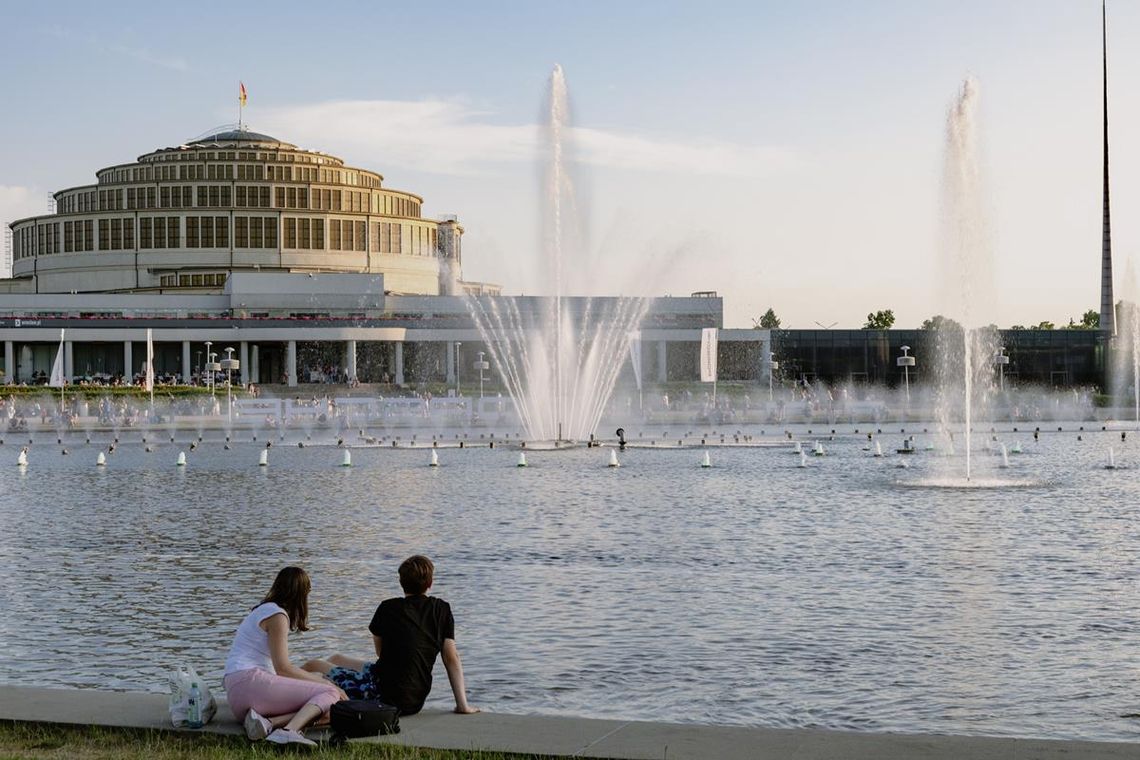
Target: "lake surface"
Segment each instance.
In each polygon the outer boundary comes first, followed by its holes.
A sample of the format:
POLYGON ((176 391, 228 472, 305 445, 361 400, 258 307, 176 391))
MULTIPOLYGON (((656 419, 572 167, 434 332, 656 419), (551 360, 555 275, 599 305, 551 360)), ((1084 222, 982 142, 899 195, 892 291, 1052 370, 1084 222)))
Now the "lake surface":
MULTIPOLYGON (((167 672, 180 663, 195 665, 215 689, 234 629, 284 564, 302 564, 312 573, 311 631, 289 640, 295 661, 340 651, 364 657, 372 650, 367 625, 378 601, 400 593, 396 567, 408 554, 427 553, 437 564, 435 593, 452 603, 472 703, 494 711, 763 726, 1120 740, 1140 737, 1137 693, 1137 587, 1140 565, 1140 433, 1077 432, 1074 422, 1062 433, 998 432, 998 441, 1023 447, 1002 471, 1000 455, 976 453, 975 475, 1018 483, 997 488, 934 488, 921 484, 965 472, 964 459, 923 450, 932 437, 917 434, 915 455, 895 455, 903 434, 880 436, 886 458, 871 457, 864 433, 845 426, 804 469, 787 448, 710 447, 712 468, 698 467, 704 448, 630 448, 610 470, 608 448, 528 453, 529 468, 516 468, 517 449, 440 449, 440 468, 429 468, 427 449, 355 448, 350 469, 332 443, 296 448, 297 433, 271 448, 269 467, 256 466, 262 442, 243 441, 224 451, 219 432, 191 452, 187 433, 146 453, 136 432, 124 437, 104 469, 93 466, 111 434, 72 438, 63 457, 53 434, 37 434, 26 470, 14 465, 19 448, 7 440, 0 452, 0 683, 163 691, 167 672), (1104 470, 1110 445, 1123 469, 1104 470), (174 467, 178 451, 187 451, 189 467, 174 467)), ((443 667, 438 664, 430 706, 452 705, 443 667)))

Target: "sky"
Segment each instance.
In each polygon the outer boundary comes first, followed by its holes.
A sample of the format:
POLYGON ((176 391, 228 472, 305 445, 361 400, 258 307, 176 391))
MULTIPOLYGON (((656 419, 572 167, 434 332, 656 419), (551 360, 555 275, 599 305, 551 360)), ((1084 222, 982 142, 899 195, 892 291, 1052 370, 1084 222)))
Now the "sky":
MULTIPOLYGON (((749 327, 770 307, 788 328, 861 327, 869 312, 891 308, 900 327, 915 327, 939 310, 943 166, 947 113, 966 76, 978 80, 983 204, 996 300, 974 307, 984 323, 1031 325, 1046 320, 1062 325, 1099 305, 1101 217, 1101 32, 1099 0, 805 0, 801 2, 378 2, 274 3, 0 2, 0 69, 6 97, 0 124, 0 221, 45 212, 51 191, 93 182, 95 171, 236 121, 239 80, 250 93, 244 119, 251 128, 383 174, 385 185, 423 196, 425 217, 456 214, 464 226, 464 278, 501 284, 506 293, 541 293, 543 123, 551 70, 561 63, 572 99, 574 178, 584 242, 572 261, 596 293, 677 296, 710 289, 724 297, 725 327, 749 327)), ((1140 3, 1115 1, 1108 4, 1113 224, 1116 297, 1134 295, 1140 257, 1140 47, 1140 3)))

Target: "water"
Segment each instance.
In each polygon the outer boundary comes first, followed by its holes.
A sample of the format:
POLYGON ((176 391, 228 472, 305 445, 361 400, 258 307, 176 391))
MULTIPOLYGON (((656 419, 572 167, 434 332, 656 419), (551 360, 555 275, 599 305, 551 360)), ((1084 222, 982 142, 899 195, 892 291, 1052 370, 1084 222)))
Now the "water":
MULTIPOLYGON (((496 711, 761 726, 1134 740, 1138 725, 1118 715, 1135 711, 1135 580, 1140 572, 1140 493, 1132 441, 1119 442, 1119 431, 1081 432, 1067 422, 1064 433, 997 432, 1001 442, 1024 446, 1007 471, 998 455, 975 458, 974 487, 934 488, 944 455, 923 451, 934 435, 917 433, 909 470, 896 469, 904 435, 885 431, 884 459, 867 455, 865 431, 839 430, 824 456, 802 470, 788 447, 713 447, 713 468, 700 468, 702 447, 627 447, 616 469, 597 450, 529 451, 528 468, 516 468, 517 449, 448 448, 434 469, 426 449, 354 448, 351 469, 330 440, 297 449, 294 431, 258 466, 262 443, 242 442, 225 451, 217 432, 175 466, 185 435, 146 454, 140 442, 122 443, 99 469, 96 443, 32 444, 27 470, 14 466, 18 447, 0 446, 0 642, 0 681, 12 684, 162 691, 170 668, 193 664, 215 689, 234 629, 283 564, 300 563, 313 573, 312 632, 290 639, 295 661, 339 651, 366 656, 372 647, 366 627, 379 600, 399 593, 395 567, 407 555, 424 551, 438 563, 436 593, 453 603, 472 703, 496 711), (1110 442, 1123 469, 1106 472, 1103 459, 1110 442)), ((446 676, 438 665, 431 706, 450 707, 446 676)))

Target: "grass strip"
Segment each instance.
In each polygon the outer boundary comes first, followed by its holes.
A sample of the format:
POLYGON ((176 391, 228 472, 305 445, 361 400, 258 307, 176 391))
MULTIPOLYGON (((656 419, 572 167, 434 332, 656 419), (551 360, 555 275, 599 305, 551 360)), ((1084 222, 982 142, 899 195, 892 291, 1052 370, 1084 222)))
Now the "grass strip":
POLYGON ((265 742, 251 743, 243 737, 181 731, 166 731, 5 721, 0 721, 0 760, 52 759, 85 760, 242 760, 249 758, 279 758, 284 753, 288 756, 304 756, 350 760, 366 758, 370 760, 550 760, 550 756, 527 755, 469 750, 436 750, 388 744, 352 742, 336 747, 324 743, 316 748, 272 745, 265 742))

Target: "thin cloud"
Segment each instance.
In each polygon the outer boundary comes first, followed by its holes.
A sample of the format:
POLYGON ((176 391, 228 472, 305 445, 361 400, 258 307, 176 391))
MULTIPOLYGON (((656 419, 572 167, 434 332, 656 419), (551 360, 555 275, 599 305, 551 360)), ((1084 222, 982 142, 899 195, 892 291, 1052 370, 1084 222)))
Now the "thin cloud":
MULTIPOLYGON (((297 106, 261 109, 260 117, 269 132, 306 147, 330 150, 378 165, 449 174, 477 174, 494 164, 532 162, 539 154, 541 137, 537 124, 497 124, 492 121, 493 114, 455 102, 440 100, 404 101, 376 100, 368 101, 338 101, 297 106)), ((711 175, 768 176, 796 164, 796 155, 788 148, 746 145, 706 139, 685 140, 624 131, 577 128, 572 130, 577 160, 588 165, 618 169, 711 175)))
POLYGON ((92 34, 86 34, 60 27, 52 27, 46 30, 48 34, 59 39, 85 44, 99 51, 119 55, 160 67, 182 72, 189 71, 189 66, 185 59, 178 57, 170 57, 157 54, 146 48, 133 47, 117 43, 109 44, 105 43, 92 34))

